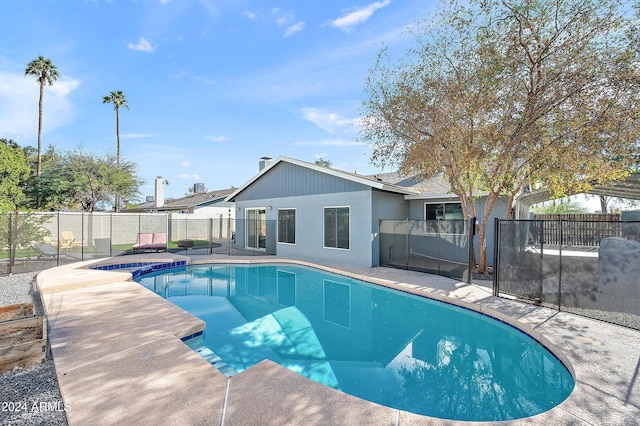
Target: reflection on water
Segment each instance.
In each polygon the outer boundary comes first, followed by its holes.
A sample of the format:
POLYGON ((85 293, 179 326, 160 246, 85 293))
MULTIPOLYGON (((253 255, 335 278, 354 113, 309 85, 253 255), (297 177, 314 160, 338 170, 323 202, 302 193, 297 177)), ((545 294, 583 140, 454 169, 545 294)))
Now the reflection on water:
POLYGON ((573 389, 573 379, 561 363, 545 349, 527 336, 502 323, 464 309, 307 268, 280 265, 258 266, 239 266, 214 265, 180 268, 167 273, 140 277, 141 284, 206 321, 208 326, 201 344, 212 351, 237 371, 242 371, 265 359, 270 359, 306 377, 356 396, 392 407, 420 414, 449 419, 486 421, 522 418, 543 412, 562 402, 573 389))

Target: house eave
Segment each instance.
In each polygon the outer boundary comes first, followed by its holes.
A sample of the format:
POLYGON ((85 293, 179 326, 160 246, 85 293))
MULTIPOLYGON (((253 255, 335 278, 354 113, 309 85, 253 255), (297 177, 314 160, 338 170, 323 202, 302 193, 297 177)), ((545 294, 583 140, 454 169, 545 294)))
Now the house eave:
POLYGON ((225 198, 227 202, 234 202, 236 197, 252 184, 279 164, 285 162, 343 179, 349 180, 381 191, 398 193, 403 195, 416 194, 416 191, 391 185, 380 181, 376 181, 366 177, 362 177, 338 170, 305 162, 288 157, 280 156, 272 163, 263 169, 251 179, 247 183, 225 198))

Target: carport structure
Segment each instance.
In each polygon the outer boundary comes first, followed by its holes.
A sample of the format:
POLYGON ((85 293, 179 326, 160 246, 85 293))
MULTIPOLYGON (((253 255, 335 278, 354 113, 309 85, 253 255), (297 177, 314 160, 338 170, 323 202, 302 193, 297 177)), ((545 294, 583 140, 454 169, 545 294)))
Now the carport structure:
MULTIPOLYGON (((592 189, 585 194, 588 194, 636 200, 640 200, 640 173, 634 173, 622 180, 600 185, 594 185, 592 189)), ((515 213, 516 219, 528 219, 530 206, 536 204, 554 199, 550 192, 546 189, 540 189, 520 195, 516 200, 515 213)), ((568 195, 578 195, 576 193, 568 195)))

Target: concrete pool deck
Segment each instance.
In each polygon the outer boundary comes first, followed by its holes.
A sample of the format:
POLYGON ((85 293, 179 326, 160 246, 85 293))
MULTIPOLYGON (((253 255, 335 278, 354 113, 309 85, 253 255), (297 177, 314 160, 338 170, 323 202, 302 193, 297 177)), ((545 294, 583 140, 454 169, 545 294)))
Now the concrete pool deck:
MULTIPOLYGON (((204 329, 204 322, 132 281, 130 273, 122 270, 103 271, 86 268, 109 263, 189 261, 193 264, 242 262, 259 263, 289 261, 273 257, 181 256, 165 252, 75 263, 42 271, 36 279, 48 320, 50 344, 62 397, 68 407, 67 416, 70 425, 113 424, 329 425, 408 425, 427 424, 452 425, 465 423, 425 417, 371 403, 308 380, 270 361, 264 361, 228 379, 180 340, 204 329)), ((331 267, 324 265, 294 262, 328 269, 376 283, 494 313, 503 320, 519 326, 560 352, 560 358, 567 362, 574 375, 576 386, 570 396, 557 407, 539 415, 502 424, 640 425, 640 332, 567 313, 492 296, 490 286, 463 283, 447 278, 416 272, 385 268, 331 267)))

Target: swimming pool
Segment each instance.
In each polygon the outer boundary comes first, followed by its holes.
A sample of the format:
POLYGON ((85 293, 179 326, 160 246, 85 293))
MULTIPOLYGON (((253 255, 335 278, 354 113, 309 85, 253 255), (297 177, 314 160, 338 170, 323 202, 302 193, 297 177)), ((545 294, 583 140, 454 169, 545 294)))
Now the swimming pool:
POLYGON ((387 406, 423 415, 456 420, 490 421, 523 418, 546 411, 563 401, 573 389, 574 381, 567 369, 555 356, 529 336, 497 320, 463 308, 306 267, 285 264, 251 265, 220 265, 214 264, 178 268, 147 274, 136 279, 142 285, 207 322, 204 335, 186 342, 228 375, 240 372, 265 359, 269 359, 313 380, 355 396, 387 406))

